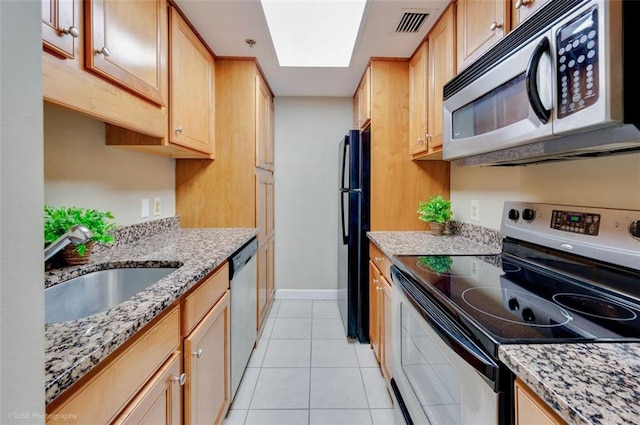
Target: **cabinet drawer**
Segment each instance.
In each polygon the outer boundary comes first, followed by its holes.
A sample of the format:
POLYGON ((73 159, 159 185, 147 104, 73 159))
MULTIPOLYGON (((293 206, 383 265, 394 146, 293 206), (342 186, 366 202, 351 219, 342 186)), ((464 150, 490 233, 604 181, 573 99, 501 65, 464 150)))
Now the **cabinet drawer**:
POLYGON ((390 271, 391 265, 391 261, 374 243, 370 242, 370 258, 371 260, 381 272, 388 282, 392 282, 390 271))
POLYGON ((185 298, 184 304, 183 335, 188 334, 229 288, 229 268, 228 263, 226 263, 216 271, 213 275, 209 277, 185 298))
POLYGON ((80 424, 95 423, 109 423, 156 372, 169 356, 180 346, 180 307, 176 307, 156 324, 144 332, 142 336, 117 357, 110 361, 103 369, 78 391, 70 396, 63 404, 50 414, 47 424, 63 424, 76 423, 80 424))

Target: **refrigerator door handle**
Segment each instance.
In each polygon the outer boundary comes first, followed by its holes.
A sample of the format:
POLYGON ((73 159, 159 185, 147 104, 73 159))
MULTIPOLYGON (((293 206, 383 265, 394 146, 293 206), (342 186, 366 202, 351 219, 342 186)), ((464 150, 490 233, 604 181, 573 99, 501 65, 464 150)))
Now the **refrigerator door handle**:
POLYGON ((345 178, 347 163, 347 154, 349 143, 349 139, 347 136, 344 143, 343 144, 342 167, 341 174, 341 181, 340 183, 342 188, 349 187, 349 182, 345 187, 345 178))
POLYGON ((346 245, 348 244, 348 236, 346 232, 345 217, 345 210, 344 205, 345 195, 349 195, 349 190, 347 189, 342 189, 341 192, 340 198, 341 220, 342 236, 343 244, 346 245))

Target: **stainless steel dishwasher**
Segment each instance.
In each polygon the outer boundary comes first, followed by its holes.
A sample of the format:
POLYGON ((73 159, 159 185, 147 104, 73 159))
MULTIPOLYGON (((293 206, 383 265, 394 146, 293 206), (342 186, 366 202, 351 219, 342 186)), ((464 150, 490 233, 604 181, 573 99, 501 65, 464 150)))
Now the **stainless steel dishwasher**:
POLYGON ((231 396, 233 400, 252 351, 254 347, 257 334, 257 269, 255 255, 259 243, 255 238, 233 255, 230 260, 231 333, 231 396))

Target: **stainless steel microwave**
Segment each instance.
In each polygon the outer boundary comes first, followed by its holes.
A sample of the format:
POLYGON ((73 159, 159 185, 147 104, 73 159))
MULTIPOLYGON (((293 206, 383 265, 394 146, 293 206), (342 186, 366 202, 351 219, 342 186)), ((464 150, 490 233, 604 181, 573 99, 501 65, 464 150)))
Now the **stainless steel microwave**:
POLYGON ((443 159, 459 161, 460 165, 513 165, 640 150, 640 106, 640 69, 635 58, 640 51, 639 2, 616 0, 552 0, 515 29, 482 56, 445 85, 443 112, 443 159))

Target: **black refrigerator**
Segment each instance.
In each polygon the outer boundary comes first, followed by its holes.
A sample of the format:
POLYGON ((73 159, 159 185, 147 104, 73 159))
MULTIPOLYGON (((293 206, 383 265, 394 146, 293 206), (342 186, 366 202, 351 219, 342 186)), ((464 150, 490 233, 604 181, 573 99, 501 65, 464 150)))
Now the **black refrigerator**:
POLYGON ((369 342, 369 315, 368 268, 369 246, 366 232, 370 230, 370 131, 350 130, 339 144, 339 173, 340 185, 339 192, 338 257, 338 303, 347 337, 356 338, 361 342, 369 342))

